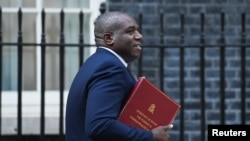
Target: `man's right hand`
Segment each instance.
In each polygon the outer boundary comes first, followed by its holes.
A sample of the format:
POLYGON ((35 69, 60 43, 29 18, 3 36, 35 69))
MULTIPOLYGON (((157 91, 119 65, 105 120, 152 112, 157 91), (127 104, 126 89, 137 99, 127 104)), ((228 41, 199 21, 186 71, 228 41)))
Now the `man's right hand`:
POLYGON ((163 126, 159 126, 151 130, 153 134, 153 141, 169 141, 170 136, 168 135, 167 131, 172 128, 173 128, 173 125, 171 124, 169 125, 163 126))

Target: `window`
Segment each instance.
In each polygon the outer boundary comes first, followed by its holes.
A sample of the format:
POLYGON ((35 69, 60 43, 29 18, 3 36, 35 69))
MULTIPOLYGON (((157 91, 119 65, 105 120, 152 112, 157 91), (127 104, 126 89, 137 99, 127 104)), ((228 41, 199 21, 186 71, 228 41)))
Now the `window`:
MULTIPOLYGON (((46 15, 46 24, 45 28, 46 40, 47 43, 60 43, 60 13, 63 8, 65 14, 64 27, 65 43, 73 43, 77 44, 79 40, 79 12, 83 10, 84 16, 84 42, 88 44, 94 44, 93 25, 95 18, 100 14, 99 9, 100 3, 106 0, 33 0, 1 0, 0 3, 2 10, 2 26, 3 42, 16 43, 18 35, 18 11, 20 7, 23 13, 22 18, 22 35, 24 43, 41 43, 41 12, 44 8, 46 15)), ((41 51, 40 46, 23 46, 23 74, 22 78, 23 82, 23 102, 23 127, 29 127, 31 126, 24 124, 29 124, 34 120, 39 120, 40 114, 40 73, 41 51)), ((5 125, 9 128, 2 127, 4 134, 15 133, 16 124, 17 96, 17 47, 15 46, 3 45, 3 56, 2 60, 3 64, 2 87, 3 91, 2 96, 2 108, 3 126, 5 125)), ((58 131, 54 121, 59 117, 59 73, 59 47, 46 46, 46 87, 46 115, 48 132, 58 131)), ((65 75, 65 102, 66 100, 66 95, 72 81, 79 67, 78 52, 78 47, 65 47, 65 75)), ((34 129, 30 128, 24 129, 24 132, 31 133, 38 132, 39 122, 34 122, 38 125, 33 125, 34 129)), ((85 50, 84 56, 87 58, 92 52, 91 48, 85 50)))

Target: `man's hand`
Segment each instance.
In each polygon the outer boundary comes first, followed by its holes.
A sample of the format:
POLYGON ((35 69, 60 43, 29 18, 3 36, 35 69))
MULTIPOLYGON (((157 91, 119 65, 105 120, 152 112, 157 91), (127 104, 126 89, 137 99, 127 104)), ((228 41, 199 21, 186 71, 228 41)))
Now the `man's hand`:
POLYGON ((153 134, 153 141, 169 141, 170 136, 168 135, 167 131, 172 128, 173 128, 173 126, 171 123, 170 125, 162 126, 157 127, 151 130, 153 134))

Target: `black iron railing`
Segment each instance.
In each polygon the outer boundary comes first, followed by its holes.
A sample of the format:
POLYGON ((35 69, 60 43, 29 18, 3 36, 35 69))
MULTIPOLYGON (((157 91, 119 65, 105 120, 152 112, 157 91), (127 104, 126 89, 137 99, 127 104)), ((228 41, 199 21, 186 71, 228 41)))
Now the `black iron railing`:
MULTIPOLYGON (((240 109, 241 113, 241 124, 246 124, 246 63, 247 65, 246 51, 250 46, 249 44, 246 44, 246 31, 245 26, 246 18, 245 14, 242 14, 241 29, 241 43, 233 45, 231 44, 226 44, 224 31, 225 21, 224 22, 225 17, 224 13, 220 13, 221 21, 220 42, 215 45, 206 45, 205 41, 204 24, 205 26, 204 14, 201 12, 200 18, 201 22, 200 27, 200 43, 197 45, 184 45, 185 36, 184 35, 185 17, 184 13, 180 15, 180 45, 166 45, 164 41, 164 16, 163 12, 160 12, 160 43, 156 45, 143 45, 143 48, 153 48, 160 51, 159 58, 160 58, 159 77, 160 88, 164 91, 164 71, 165 51, 172 48, 176 48, 180 50, 179 59, 179 75, 180 93, 179 99, 182 106, 179 118, 179 141, 185 141, 185 109, 186 111, 185 102, 185 79, 185 50, 189 48, 199 48, 200 62, 199 61, 200 77, 200 83, 199 87, 200 91, 200 119, 201 123, 200 130, 200 140, 205 140, 206 136, 206 116, 205 79, 205 56, 206 48, 219 48, 220 56, 220 79, 219 77, 220 83, 220 123, 225 124, 225 71, 225 56, 226 58, 225 49, 228 47, 240 48, 240 57, 241 62, 240 66, 241 74, 240 72, 241 86, 240 90, 241 98, 241 105, 240 109)), ((64 20, 65 15, 63 9, 60 13, 60 43, 46 43, 45 22, 45 18, 46 14, 44 10, 42 11, 41 28, 42 34, 40 43, 23 43, 22 26, 22 10, 19 8, 18 15, 18 33, 17 42, 4 42, 2 39, 2 11, 0 7, 0 105, 2 105, 2 83, 3 85, 2 76, 2 62, 3 46, 17 47, 18 51, 18 58, 17 62, 18 66, 17 90, 18 94, 17 117, 17 133, 16 137, 18 141, 23 140, 22 125, 22 100, 23 92, 22 87, 23 79, 22 81, 23 55, 23 46, 37 46, 41 48, 41 96, 40 133, 38 136, 40 140, 44 141, 46 137, 45 132, 45 72, 45 51, 48 46, 55 46, 59 47, 59 65, 60 69, 59 75, 60 81, 59 88, 60 96, 59 129, 58 140, 63 141, 64 139, 64 123, 63 119, 64 107, 63 103, 64 99, 63 96, 65 76, 64 78, 65 68, 64 64, 65 62, 65 46, 70 46, 79 48, 79 66, 84 63, 83 60, 84 49, 95 45, 84 44, 84 37, 83 30, 84 12, 79 13, 79 23, 80 28, 79 39, 79 43, 75 44, 69 44, 65 43, 64 20)), ((141 57, 138 61, 136 68, 140 77, 143 73, 143 69, 146 62, 144 60, 147 56, 142 53, 141 57)), ((2 134, 2 128, 4 128, 1 122, 1 114, 2 108, 0 108, 0 139, 2 140, 5 135, 2 134)), ((143 14, 139 14, 139 22, 140 28, 143 28, 142 18, 143 14)))

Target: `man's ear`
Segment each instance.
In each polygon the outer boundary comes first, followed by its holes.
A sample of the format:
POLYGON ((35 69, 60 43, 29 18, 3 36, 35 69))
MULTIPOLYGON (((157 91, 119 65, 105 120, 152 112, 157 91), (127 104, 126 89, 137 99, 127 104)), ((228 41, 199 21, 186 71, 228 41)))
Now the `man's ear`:
POLYGON ((103 39, 106 44, 108 45, 112 45, 114 41, 113 40, 113 34, 111 33, 104 33, 103 35, 103 39))

